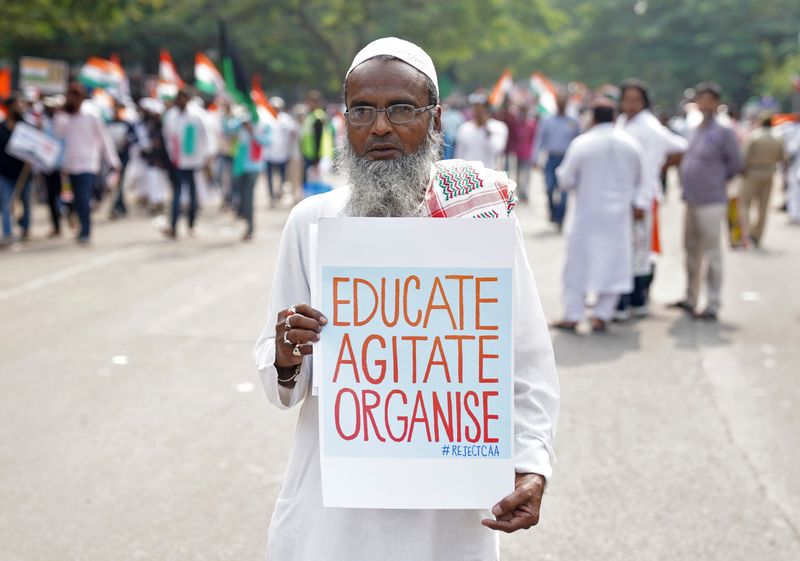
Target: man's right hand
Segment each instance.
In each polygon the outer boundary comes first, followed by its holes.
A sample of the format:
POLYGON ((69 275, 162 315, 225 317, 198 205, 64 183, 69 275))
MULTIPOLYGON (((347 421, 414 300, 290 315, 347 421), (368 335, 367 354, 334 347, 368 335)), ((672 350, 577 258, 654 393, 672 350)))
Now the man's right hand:
POLYGON ((275 366, 281 368, 291 367, 301 363, 304 356, 312 354, 313 350, 312 343, 319 341, 322 327, 327 324, 327 320, 321 312, 305 304, 299 304, 283 311, 278 314, 276 326, 276 353, 275 366), (294 348, 299 349, 299 355, 294 354, 294 348))

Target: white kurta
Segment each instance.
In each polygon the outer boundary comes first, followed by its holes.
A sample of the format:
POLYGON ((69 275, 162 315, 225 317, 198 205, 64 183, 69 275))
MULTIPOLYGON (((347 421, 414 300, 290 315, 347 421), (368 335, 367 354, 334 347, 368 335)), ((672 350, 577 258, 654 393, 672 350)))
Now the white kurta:
POLYGON ((565 271, 565 286, 575 291, 624 294, 632 291, 632 226, 634 201, 642 201, 643 178, 645 174, 641 148, 633 137, 607 123, 595 126, 572 142, 557 172, 560 188, 575 191, 569 236, 567 261, 565 271))
POLYGON ((633 224, 633 259, 632 266, 634 276, 646 275, 651 273, 652 218, 653 200, 661 201, 661 170, 669 154, 684 153, 688 146, 688 140, 674 133, 660 123, 656 117, 646 108, 629 120, 623 113, 617 120, 616 126, 634 137, 639 143, 642 149, 643 166, 645 172, 640 200, 635 201, 635 206, 644 210, 646 214, 644 219, 633 224))
MULTIPOLYGON (((329 193, 308 198, 292 210, 283 232, 267 322, 255 348, 257 367, 268 398, 277 408, 286 409, 302 403, 296 432, 295 445, 275 507, 269 531, 267 559, 274 561, 440 561, 444 559, 485 561, 499 558, 497 534, 480 524, 481 518, 490 517, 489 510, 381 510, 326 508, 322 507, 318 423, 318 399, 310 394, 311 360, 305 359, 295 387, 291 390, 278 385, 275 366, 275 325, 278 312, 296 303, 310 301, 310 266, 309 227, 323 217, 344 216, 350 189, 343 187, 329 193)), ((515 446, 515 470, 520 473, 538 473, 551 477, 553 458, 552 445, 558 413, 559 390, 552 348, 535 281, 524 251, 521 233, 518 226, 517 269, 514 282, 515 446)))
POLYGON ((505 150, 509 134, 507 124, 490 117, 484 126, 479 127, 474 120, 464 122, 457 131, 455 145, 455 158, 470 161, 480 161, 487 167, 491 169, 498 169, 498 158, 505 150))
POLYGON ((792 162, 786 172, 787 196, 787 210, 790 220, 796 223, 800 223, 800 124, 796 124, 789 130, 785 140, 785 149, 788 157, 792 162))

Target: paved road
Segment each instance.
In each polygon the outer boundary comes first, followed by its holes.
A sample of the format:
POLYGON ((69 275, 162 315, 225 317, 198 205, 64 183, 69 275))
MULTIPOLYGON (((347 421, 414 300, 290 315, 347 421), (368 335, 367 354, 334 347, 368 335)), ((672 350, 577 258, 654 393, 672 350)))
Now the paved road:
MULTIPOLYGON (((287 211, 266 209, 261 197, 256 240, 247 246, 238 241, 243 226, 210 210, 201 218, 198 238, 172 242, 159 238, 158 223, 140 215, 118 223, 98 222, 92 248, 78 248, 68 240, 36 240, 0 254, 0 561, 242 560, 263 558, 269 518, 291 447, 296 412, 277 412, 263 397, 250 352, 264 321, 278 239, 287 211)), ((800 558, 800 364, 799 229, 787 226, 783 215, 773 214, 764 251, 726 254, 725 307, 718 325, 698 324, 663 306, 682 295, 683 281, 679 246, 680 206, 673 196, 664 213, 666 251, 654 286, 654 317, 593 336, 553 335, 564 399, 557 443, 559 463, 544 504, 541 525, 532 531, 502 538, 504 560, 648 560, 795 561, 800 558)), ((564 243, 544 222, 543 201, 538 197, 519 213, 549 319, 559 316, 564 243)), ((36 238, 45 234, 44 209, 37 208, 36 238)))

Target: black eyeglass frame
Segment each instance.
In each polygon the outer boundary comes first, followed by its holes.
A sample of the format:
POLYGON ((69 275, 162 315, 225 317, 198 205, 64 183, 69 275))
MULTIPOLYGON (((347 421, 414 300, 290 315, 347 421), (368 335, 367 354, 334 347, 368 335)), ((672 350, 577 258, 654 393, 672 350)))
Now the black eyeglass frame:
POLYGON ((371 106, 357 106, 349 108, 345 111, 345 115, 352 126, 360 127, 372 125, 377 118, 378 113, 386 113, 390 122, 397 125, 409 124, 415 121, 418 115, 435 108, 439 104, 432 104, 418 108, 411 104, 394 104, 382 109, 378 109, 371 106), (412 119, 408 121, 398 122, 394 121, 391 116, 390 111, 391 110, 398 107, 411 107, 414 111, 414 115, 412 119), (367 109, 372 110, 372 117, 369 122, 363 123, 353 123, 349 113, 354 109, 367 109))

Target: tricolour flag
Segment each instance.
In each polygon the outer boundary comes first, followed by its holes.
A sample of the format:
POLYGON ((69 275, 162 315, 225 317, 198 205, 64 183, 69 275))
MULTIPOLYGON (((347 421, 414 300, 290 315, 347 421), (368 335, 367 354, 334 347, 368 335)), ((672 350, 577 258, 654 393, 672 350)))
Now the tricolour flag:
POLYGON ((161 49, 160 53, 158 83, 157 87, 158 97, 164 99, 169 99, 174 98, 180 88, 184 87, 184 82, 180 77, 173 62, 172 57, 166 49, 161 49))
POLYGON ((557 113, 557 92, 552 82, 540 72, 534 72, 530 79, 530 86, 533 91, 538 97, 538 112, 542 115, 552 115, 557 113))
POLYGON ((502 74, 490 93, 488 100, 490 105, 493 107, 500 107, 513 87, 513 79, 510 70, 506 69, 502 74))
POLYGON ((252 80, 251 97, 257 108, 261 119, 269 121, 276 119, 279 111, 270 103, 260 83, 260 78, 256 75, 254 75, 252 80))
POLYGON ((11 68, 9 65, 4 67, 0 68, 0 102, 8 98, 11 94, 11 68))
POLYGON ((251 88, 238 56, 238 52, 232 42, 228 40, 224 22, 220 21, 219 25, 220 47, 222 66, 222 72, 227 90, 234 102, 243 105, 248 108, 253 120, 259 120, 257 108, 250 94, 251 88))
POLYGON ((90 57, 82 67, 79 76, 79 81, 87 87, 90 88, 116 89, 120 88, 125 80, 125 75, 124 71, 120 65, 109 60, 97 57, 90 57))
POLYGON ((219 95, 225 93, 225 82, 222 76, 213 63, 204 53, 197 53, 195 57, 195 64, 194 71, 196 87, 201 91, 209 95, 219 95))

